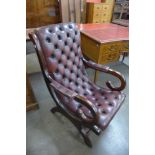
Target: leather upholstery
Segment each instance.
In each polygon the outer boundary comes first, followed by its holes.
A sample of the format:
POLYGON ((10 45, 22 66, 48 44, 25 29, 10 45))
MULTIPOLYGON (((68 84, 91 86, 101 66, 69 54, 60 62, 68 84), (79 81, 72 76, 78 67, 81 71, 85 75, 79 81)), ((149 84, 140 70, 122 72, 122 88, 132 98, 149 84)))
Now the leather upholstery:
MULTIPOLYGON (((62 24, 52 25, 46 26, 41 28, 35 32, 40 44, 46 64, 47 71, 50 76, 56 81, 65 87, 83 96, 84 96, 96 106, 100 114, 96 125, 103 129, 107 126, 110 121, 119 108, 121 104, 124 99, 125 95, 118 91, 114 91, 96 86, 95 84, 90 81, 87 75, 84 64, 81 58, 82 56, 80 45, 80 33, 77 26, 73 23, 69 23, 67 24, 62 24)), ((82 109, 87 117, 91 118, 92 114, 90 113, 89 109, 82 105, 78 102, 73 99, 71 100, 65 96, 59 93, 56 94, 62 103, 69 110, 76 115, 79 108, 82 109)))

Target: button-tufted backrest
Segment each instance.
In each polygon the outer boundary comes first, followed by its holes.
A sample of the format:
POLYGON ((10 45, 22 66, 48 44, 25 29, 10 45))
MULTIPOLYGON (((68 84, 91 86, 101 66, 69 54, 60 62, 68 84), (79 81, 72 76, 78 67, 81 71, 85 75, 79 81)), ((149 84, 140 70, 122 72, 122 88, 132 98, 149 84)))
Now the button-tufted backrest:
POLYGON ((90 87, 88 83, 88 78, 84 75, 86 74, 83 62, 80 58, 81 57, 80 38, 80 33, 77 26, 73 23, 69 23, 67 24, 62 24, 52 25, 44 27, 43 27, 35 32, 39 40, 42 51, 47 65, 47 69, 49 73, 55 80, 63 85, 68 88, 73 90, 77 92, 77 93, 84 94, 86 88, 90 87))

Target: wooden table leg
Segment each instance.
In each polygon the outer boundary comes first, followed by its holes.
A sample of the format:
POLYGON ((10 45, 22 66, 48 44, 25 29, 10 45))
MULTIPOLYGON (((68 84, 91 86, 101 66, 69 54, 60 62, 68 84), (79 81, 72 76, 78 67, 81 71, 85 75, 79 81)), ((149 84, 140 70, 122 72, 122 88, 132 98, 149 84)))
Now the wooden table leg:
POLYGON ((99 71, 96 71, 95 69, 94 81, 95 85, 97 81, 99 76, 99 71))
POLYGON ((127 55, 128 57, 128 52, 122 52, 123 57, 121 61, 123 63, 124 60, 127 55))

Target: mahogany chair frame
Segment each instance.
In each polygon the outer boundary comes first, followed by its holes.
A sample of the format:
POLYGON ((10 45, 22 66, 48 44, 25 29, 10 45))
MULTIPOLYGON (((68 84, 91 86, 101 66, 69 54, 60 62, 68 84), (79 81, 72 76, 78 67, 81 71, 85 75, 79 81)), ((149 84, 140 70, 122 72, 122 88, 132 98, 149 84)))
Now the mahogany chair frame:
MULTIPOLYGON (((70 120, 78 130, 82 136, 86 144, 90 147, 92 147, 92 143, 90 139, 89 138, 89 132, 92 131, 97 135, 99 135, 100 134, 102 130, 96 125, 95 124, 99 114, 96 107, 88 100, 83 96, 81 96, 75 92, 69 89, 68 89, 57 82, 48 74, 46 66, 46 62, 42 54, 42 49, 41 49, 39 41, 34 31, 33 33, 29 33, 29 36, 34 45, 39 60, 42 73, 46 84, 51 96, 56 104, 57 105, 53 108, 51 110, 52 113, 58 112, 60 113, 70 120), (74 98, 75 100, 80 102, 80 103, 88 108, 91 112, 93 116, 93 119, 88 119, 83 112, 79 110, 80 117, 78 117, 72 113, 64 106, 63 105, 57 97, 55 93, 55 91, 56 91, 72 99, 74 98)), ((85 66, 89 67, 96 70, 110 74, 114 76, 120 80, 121 85, 118 87, 114 87, 110 81, 107 81, 106 84, 109 89, 115 91, 120 91, 124 89, 126 84, 126 82, 124 78, 120 73, 109 68, 109 67, 97 64, 83 57, 80 58, 83 60, 85 66)))

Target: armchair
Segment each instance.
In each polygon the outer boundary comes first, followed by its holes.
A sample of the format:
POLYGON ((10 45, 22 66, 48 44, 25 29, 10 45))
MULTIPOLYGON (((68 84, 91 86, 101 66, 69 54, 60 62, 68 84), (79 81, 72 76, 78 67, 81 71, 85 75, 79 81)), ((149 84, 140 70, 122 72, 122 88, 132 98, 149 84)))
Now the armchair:
POLYGON ((105 129, 120 107, 122 103, 125 98, 125 94, 121 92, 125 87, 125 81, 123 76, 119 73, 105 66, 99 65, 83 57, 80 46, 80 33, 77 27, 74 23, 68 23, 64 24, 62 23, 53 25, 45 26, 29 34, 29 36, 35 46, 44 78, 48 89, 56 104, 56 106, 50 110, 52 113, 59 112, 69 119, 75 126, 83 137, 85 142, 88 146, 92 147, 92 144, 90 140, 88 135, 90 131, 94 132, 98 135, 105 129), (90 67, 97 70, 108 73, 118 78, 121 83, 120 87, 114 87, 109 81, 106 83, 108 88, 102 88, 96 85, 91 81, 89 79, 86 72, 85 66, 90 67))

